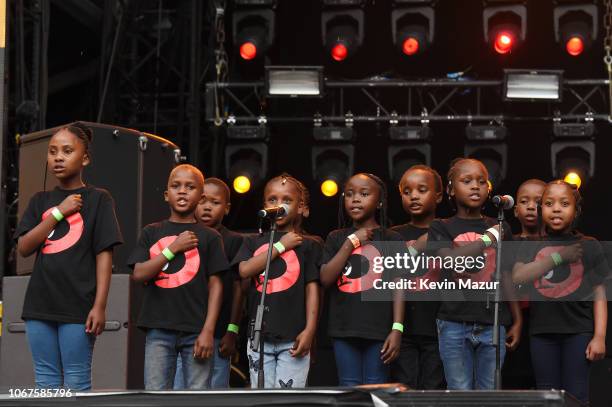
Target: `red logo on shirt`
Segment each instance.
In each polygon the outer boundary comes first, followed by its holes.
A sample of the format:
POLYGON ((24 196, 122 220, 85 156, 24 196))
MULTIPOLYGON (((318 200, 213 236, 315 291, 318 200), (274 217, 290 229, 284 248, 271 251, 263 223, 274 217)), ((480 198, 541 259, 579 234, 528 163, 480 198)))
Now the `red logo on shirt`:
POLYGON ((371 244, 366 244, 368 245, 358 247, 352 251, 351 256, 356 255, 363 256, 368 261, 369 267, 368 272, 364 275, 354 278, 350 277, 353 272, 351 263, 347 262, 344 273, 337 279, 337 285, 339 290, 346 293, 356 293, 372 289, 375 280, 381 278, 381 274, 373 272, 374 260, 375 257, 380 257, 381 255, 379 250, 371 244))
MULTIPOLYGON (((496 265, 496 250, 492 247, 484 248, 483 254, 486 258, 484 267, 480 270, 475 272, 466 269, 463 273, 455 273, 460 278, 468 278, 472 281, 479 282, 487 282, 492 281, 492 277, 494 273, 496 265)), ((479 239, 481 235, 474 232, 467 232, 457 236, 453 241, 455 247, 464 246, 479 239)))
MULTIPOLYGON (((178 271, 174 273, 166 273, 162 271, 158 274, 154 282, 159 288, 175 288, 187 283, 193 279, 199 271, 200 263, 199 249, 195 248, 183 253, 185 260, 184 266, 178 271)), ((160 254, 165 247, 167 247, 176 240, 177 236, 175 235, 163 237, 149 248, 150 258, 152 258, 160 254)), ((167 266, 173 262, 176 262, 176 258, 167 264, 167 266)), ((180 253, 175 256, 180 256, 180 253)))
MULTIPOLYGON (((82 235, 84 227, 84 222, 81 213, 77 212, 61 220, 50 233, 43 246, 42 253, 47 254, 53 254, 61 252, 68 249, 78 242, 82 235), (67 222, 69 230, 64 236, 56 240, 51 240, 51 237, 55 234, 57 229, 63 222, 67 222)), ((44 220, 50 215, 53 208, 50 208, 43 213, 42 218, 44 220)))
MULTIPOLYGON (((440 269, 437 263, 433 261, 433 264, 430 264, 431 268, 422 267, 413 274, 416 285, 409 291, 426 291, 426 288, 421 288, 420 280, 439 281, 440 269)), ((406 242, 406 248, 413 246, 416 240, 411 240, 406 242)))
MULTIPOLYGON (((286 290, 293 286, 299 278, 300 272, 300 265, 299 260, 294 250, 289 250, 281 254, 280 258, 285 264, 285 270, 283 274, 275 278, 269 277, 267 286, 266 287, 266 294, 278 293, 286 290)), ((257 291, 262 293, 262 287, 264 279, 264 272, 258 276, 254 277, 257 291)), ((265 243, 254 252, 253 256, 256 256, 263 252, 267 251, 269 244, 265 243)))
MULTIPOLYGON (((576 291, 581 285, 584 273, 584 269, 582 260, 569 264, 564 264, 554 268, 540 278, 534 281, 534 286, 539 293, 544 296, 550 298, 559 298, 567 296, 576 291)), ((541 249, 536 255, 535 260, 540 260, 550 256, 553 252, 557 252, 564 246, 550 246, 541 249)))

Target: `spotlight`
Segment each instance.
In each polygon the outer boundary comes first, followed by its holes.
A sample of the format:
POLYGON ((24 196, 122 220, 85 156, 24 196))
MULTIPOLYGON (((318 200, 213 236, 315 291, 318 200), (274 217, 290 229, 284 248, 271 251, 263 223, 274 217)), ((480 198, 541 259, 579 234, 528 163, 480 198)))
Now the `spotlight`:
POLYGON ((233 183, 233 187, 236 192, 240 194, 241 194, 245 193, 249 191, 251 186, 251 182, 249 178, 248 177, 243 175, 239 175, 234 179, 233 183))
POLYGON ((593 41, 597 38, 598 30, 598 12, 596 4, 569 4, 555 7, 553 12, 555 35, 556 40, 569 56, 576 57, 580 55, 592 45, 593 41))
POLYGON ((324 10, 322 14, 322 35, 324 46, 331 59, 337 62, 341 62, 353 56, 357 51, 363 42, 364 13, 362 9, 358 8, 344 8, 337 10, 324 10))
POLYGON ((390 177, 395 185, 399 184, 401 178, 405 171, 414 165, 421 164, 430 166, 431 160, 431 146, 429 142, 431 138, 431 128, 423 126, 391 126, 390 129, 389 137, 392 144, 388 147, 388 169, 390 177))
POLYGON ((553 176, 556 178, 560 178, 579 187, 585 182, 594 176, 595 164, 594 124, 591 122, 586 123, 575 123, 567 124, 555 123, 553 130, 554 137, 551 146, 551 160, 553 176))
POLYGON ((274 11, 270 8, 254 7, 235 9, 233 16, 233 25, 232 23, 234 45, 238 50, 240 58, 245 61, 251 61, 256 60, 265 55, 268 49, 272 44, 274 39, 275 15, 274 11))
POLYGON ((266 126, 245 126, 229 125, 227 129, 227 144, 225 148, 225 174, 227 178, 231 180, 235 191, 241 194, 248 192, 251 188, 260 185, 266 177, 268 164, 268 147, 266 142, 268 138, 268 132, 266 126))
POLYGON ((503 126, 472 126, 470 125, 466 127, 466 135, 467 141, 464 148, 464 153, 466 157, 475 158, 482 162, 485 166, 489 174, 489 183, 490 188, 497 187, 502 183, 506 176, 507 172, 507 146, 504 142, 507 136, 507 129, 503 126))
POLYGON ((332 179, 325 179, 321 184, 321 191, 325 197, 332 197, 336 195, 339 189, 338 185, 336 181, 332 179))
POLYGON ((579 189, 582 183, 581 177, 575 172, 570 172, 564 177, 564 181, 571 184, 575 185, 579 189))
POLYGON ((561 101, 562 95, 562 81, 563 71, 557 70, 536 71, 509 69, 504 70, 504 100, 507 101, 561 101))
POLYGON ((434 25, 434 10, 432 6, 423 7, 423 3, 430 3, 422 1, 396 2, 399 6, 392 11, 392 19, 391 23, 393 39, 395 45, 402 54, 410 57, 416 55, 423 53, 430 46, 434 39, 435 28, 434 25))
POLYGON ((271 97, 322 97, 324 84, 323 73, 323 68, 319 66, 310 67, 308 66, 265 66, 265 82, 266 96, 271 97))
POLYGON ((502 55, 510 53, 525 40, 526 35, 527 13, 526 5, 515 2, 510 2, 510 4, 488 5, 494 3, 491 1, 486 3, 483 13, 483 17, 485 40, 498 54, 502 55))
POLYGON ((354 163, 354 147, 351 143, 353 138, 353 131, 352 127, 322 127, 319 125, 315 125, 313 132, 314 139, 318 142, 312 149, 311 157, 312 163, 312 172, 314 180, 320 183, 320 188, 323 195, 330 197, 335 196, 339 189, 339 185, 344 183, 353 173, 354 163))

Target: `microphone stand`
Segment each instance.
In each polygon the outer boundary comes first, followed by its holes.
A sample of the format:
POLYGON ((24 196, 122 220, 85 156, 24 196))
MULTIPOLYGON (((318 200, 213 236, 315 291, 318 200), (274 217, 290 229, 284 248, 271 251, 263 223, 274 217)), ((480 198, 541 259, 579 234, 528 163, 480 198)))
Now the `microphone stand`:
POLYGON ((495 362, 494 385, 495 390, 501 390, 501 375, 500 326, 499 314, 500 310, 501 294, 501 259, 503 235, 504 210, 503 205, 500 205, 498 209, 498 215, 499 235, 500 237, 497 242, 496 261, 496 267, 494 275, 495 288, 494 305, 493 337, 492 341, 495 348, 495 362))
POLYGON ((254 351, 259 350, 258 372, 257 381, 257 388, 262 389, 264 388, 265 381, 264 374, 264 342, 262 339, 262 332, 265 308, 265 301, 269 275, 269 269, 271 260, 274 237, 277 227, 276 222, 276 218, 271 220, 269 244, 267 250, 267 255, 266 264, 264 272, 264 278, 261 296, 259 304, 256 310, 256 315, 254 327, 251 334, 251 349, 254 351))

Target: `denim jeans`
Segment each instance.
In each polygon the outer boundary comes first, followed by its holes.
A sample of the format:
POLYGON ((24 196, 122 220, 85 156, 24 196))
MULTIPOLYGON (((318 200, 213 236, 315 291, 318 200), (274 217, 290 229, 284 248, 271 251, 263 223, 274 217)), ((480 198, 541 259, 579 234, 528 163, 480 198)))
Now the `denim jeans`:
POLYGON ((181 357, 184 387, 189 390, 199 390, 208 388, 210 374, 212 369, 212 358, 206 359, 194 359, 193 354, 193 348, 198 335, 197 333, 160 329, 149 329, 146 336, 145 353, 144 378, 146 390, 172 390, 176 371, 177 355, 181 357))
POLYGON ((34 363, 35 382, 37 388, 49 388, 54 389, 62 387, 73 390, 91 390, 91 368, 95 336, 85 333, 85 324, 72 324, 32 319, 25 321, 27 337, 34 363))
MULTIPOLYGON (((294 341, 282 342, 264 341, 264 388, 302 388, 306 387, 306 381, 310 365, 310 354, 302 357, 294 357, 290 355, 289 350, 291 350, 295 342, 294 341)), ((251 388, 257 388, 257 382, 259 362, 259 351, 252 351, 250 339, 249 341, 247 351, 251 384, 251 388)))
MULTIPOLYGON (((229 388, 230 370, 230 358, 225 358, 219 353, 220 339, 215 338, 215 349, 213 354, 212 371, 209 384, 209 388, 216 389, 224 389, 229 388)), ((185 388, 182 367, 182 363, 180 355, 177 358, 177 366, 173 390, 181 390, 185 388)))
POLYGON ((388 365, 385 365, 381 359, 381 351, 384 341, 369 340, 360 338, 344 338, 342 339, 334 338, 333 343, 334 351, 338 373, 339 385, 345 387, 366 384, 375 384, 384 383, 388 381, 390 369, 388 365))
MULTIPOLYGON (((495 359, 495 348, 492 343, 493 335, 493 325, 465 322, 457 322, 437 319, 440 356, 442 360, 448 390, 494 390, 495 359)), ((500 325, 500 361, 503 365, 505 353, 505 327, 500 325)))
POLYGON ((592 334, 542 334, 531 336, 531 355, 538 390, 561 389, 565 390, 586 404, 588 398, 588 380, 590 364, 585 354, 588 344, 592 338, 592 334))

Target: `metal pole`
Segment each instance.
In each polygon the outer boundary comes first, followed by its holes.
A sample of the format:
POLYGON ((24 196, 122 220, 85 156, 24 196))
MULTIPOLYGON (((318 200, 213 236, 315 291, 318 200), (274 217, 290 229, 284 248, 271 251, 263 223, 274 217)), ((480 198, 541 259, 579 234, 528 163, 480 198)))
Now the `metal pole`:
POLYGON ((190 162, 198 167, 200 159, 200 125, 201 121, 200 116, 200 112, 201 108, 199 83, 200 77, 200 49, 203 43, 200 41, 201 23, 201 0, 192 0, 191 33, 191 50, 190 54, 191 58, 190 71, 190 90, 188 114, 189 124, 189 148, 190 162))
MULTIPOLYGON (((6 119, 7 115, 6 98, 7 93, 5 83, 5 78, 7 63, 6 41, 7 29, 7 4, 6 0, 0 0, 0 207, 6 209, 6 183, 8 164, 6 150, 6 119)), ((3 265, 0 269, 0 282, 4 274, 4 268, 7 250, 6 245, 6 241, 8 224, 8 211, 3 210, 0 216, 0 259, 3 265)))

